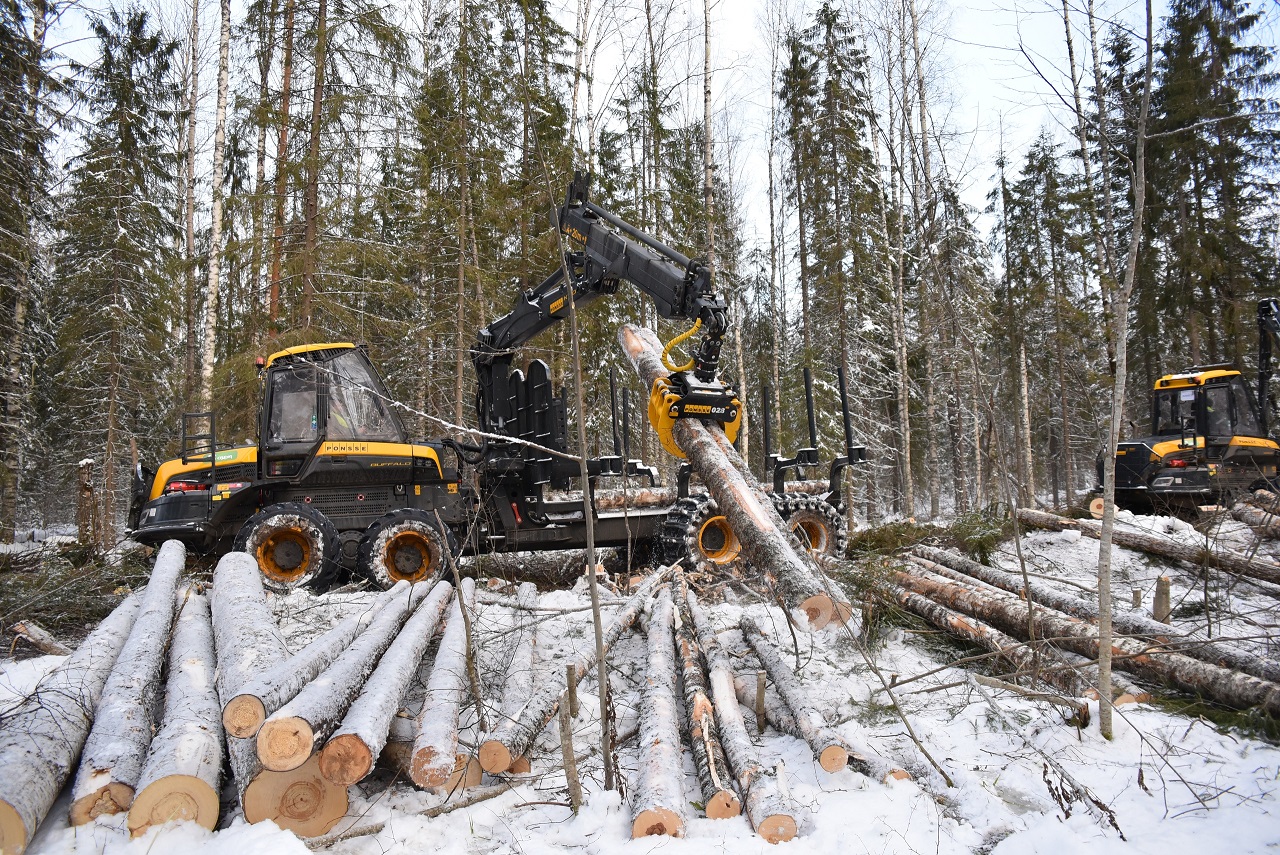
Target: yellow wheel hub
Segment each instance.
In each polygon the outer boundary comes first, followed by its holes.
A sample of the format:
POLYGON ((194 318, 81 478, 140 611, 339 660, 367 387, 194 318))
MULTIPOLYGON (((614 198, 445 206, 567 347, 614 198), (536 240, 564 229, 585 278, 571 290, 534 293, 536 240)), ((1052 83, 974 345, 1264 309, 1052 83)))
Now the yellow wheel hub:
POLYGON ((255 556, 262 573, 274 582, 291 583, 305 575, 311 563, 312 547, 310 539, 302 531, 295 528, 281 528, 270 533, 257 548, 255 556))
POLYGON ((707 519, 697 533, 697 546, 703 557, 712 564, 721 565, 730 563, 737 557, 741 549, 740 543, 723 515, 719 515, 707 519))
POLYGON ((395 534, 387 543, 383 560, 389 576, 395 582, 403 580, 416 583, 429 577, 438 567, 441 557, 440 549, 432 539, 420 532, 410 529, 395 534))

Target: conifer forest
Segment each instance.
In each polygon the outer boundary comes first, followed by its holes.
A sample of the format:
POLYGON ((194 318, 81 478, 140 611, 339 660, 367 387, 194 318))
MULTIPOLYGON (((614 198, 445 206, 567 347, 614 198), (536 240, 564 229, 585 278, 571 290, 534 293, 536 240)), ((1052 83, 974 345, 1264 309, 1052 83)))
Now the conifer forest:
MULTIPOLYGON (((844 449, 836 367, 846 372, 854 434, 869 462, 847 472, 855 521, 936 517, 991 506, 1065 508, 1084 504, 1112 423, 1113 390, 1121 390, 1120 437, 1145 435, 1156 378, 1191 366, 1230 362, 1250 376, 1257 357, 1256 302, 1278 293, 1276 5, 1233 0, 1175 0, 1157 7, 1070 0, 1035 7, 1056 26, 1058 53, 1019 60, 1052 92, 1042 123, 1007 146, 992 114, 981 134, 955 103, 966 82, 945 36, 949 11, 943 0, 765 0, 758 4, 639 0, 244 0, 2 0, 0 25, 0 542, 27 530, 73 523, 79 463, 92 458, 96 537, 105 546, 122 536, 134 461, 154 464, 177 453, 183 411, 215 410, 219 443, 254 440, 259 389, 255 358, 301 343, 364 342, 414 436, 465 438, 477 424, 471 346, 478 331, 558 267, 565 246, 550 222, 576 169, 592 173, 592 200, 711 268, 732 320, 720 364, 745 406, 739 451, 762 473, 766 417, 773 450, 785 455, 809 444, 802 370, 811 367, 823 461, 844 449), (731 45, 727 19, 752 15, 755 43, 731 45)), ((584 305, 578 318, 584 375, 585 454, 600 456, 611 443, 610 368, 629 412, 631 456, 675 472, 643 414, 647 398, 615 340, 622 323, 654 328, 665 343, 689 324, 657 317, 652 302, 623 282, 615 296, 584 305)), ((573 384, 569 325, 563 323, 528 346, 519 361, 546 359, 556 386, 573 384)))

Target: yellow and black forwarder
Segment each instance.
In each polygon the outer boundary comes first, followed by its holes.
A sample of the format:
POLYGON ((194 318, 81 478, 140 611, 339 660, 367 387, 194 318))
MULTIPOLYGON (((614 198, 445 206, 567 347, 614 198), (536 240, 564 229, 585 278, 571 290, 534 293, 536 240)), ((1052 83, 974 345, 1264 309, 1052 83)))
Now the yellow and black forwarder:
MULTIPOLYGON (((149 544, 175 537, 198 549, 220 552, 233 548, 254 554, 267 584, 277 588, 324 587, 344 570, 357 572, 385 588, 402 579, 418 581, 438 572, 448 552, 455 554, 579 548, 587 543, 582 499, 552 500, 546 490, 566 491, 579 472, 579 460, 568 452, 564 390, 554 391, 547 364, 535 359, 525 372, 511 367, 518 347, 569 315, 569 294, 578 305, 615 292, 623 278, 652 298, 661 317, 694 320, 694 328, 675 342, 704 334, 686 365, 666 364, 672 373, 652 389, 649 417, 667 446, 673 420, 691 416, 719 424, 732 441, 737 432, 742 412, 736 392, 717 377, 721 341, 728 327, 725 300, 714 291, 709 270, 588 200, 589 177, 577 174, 559 214, 559 226, 572 246, 561 265, 535 289, 520 294, 512 311, 481 330, 470 352, 477 376, 477 417, 485 439, 476 445, 450 439, 411 442, 365 349, 350 343, 315 344, 283 350, 259 362, 262 396, 256 444, 231 449, 217 444, 214 413, 183 414, 181 456, 151 471, 139 464, 135 473, 129 523, 134 537, 149 544)), ((686 549, 687 526, 712 538, 724 528, 702 519, 714 513, 706 499, 688 495, 688 466, 682 469, 679 506, 593 513, 595 543, 603 547, 654 544, 668 553, 686 549)), ((621 476, 655 479, 655 470, 623 455, 630 443, 619 438, 616 396, 611 394, 614 454, 588 460, 590 480, 621 476)), ((841 507, 839 467, 832 467, 831 491, 823 498, 834 510, 841 507)), ((694 544, 716 562, 727 560, 722 543, 694 544)), ((831 531, 822 543, 843 543, 843 532, 831 531)), ((839 512, 826 515, 841 526, 839 512)))
MULTIPOLYGON (((1136 512, 1190 512, 1206 504, 1229 503, 1234 496, 1275 483, 1280 456, 1280 445, 1268 435, 1272 343, 1280 332, 1280 304, 1272 297, 1258 303, 1259 371, 1256 396, 1234 364, 1203 366, 1160 377, 1153 388, 1150 436, 1119 442, 1116 461, 1116 504, 1136 512)), ((1096 517, 1102 514, 1103 457, 1097 459, 1098 483, 1089 507, 1096 517)))

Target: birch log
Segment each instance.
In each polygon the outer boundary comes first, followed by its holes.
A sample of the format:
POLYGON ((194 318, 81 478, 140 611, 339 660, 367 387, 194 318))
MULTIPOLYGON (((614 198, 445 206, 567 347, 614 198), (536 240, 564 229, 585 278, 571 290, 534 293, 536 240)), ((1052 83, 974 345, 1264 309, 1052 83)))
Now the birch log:
MULTIPOLYGON (((482 743, 478 755, 484 771, 496 774, 509 769, 515 759, 525 756, 533 741, 555 715, 558 708, 562 685, 559 679, 547 679, 538 685, 516 718, 503 720, 496 730, 482 743)), ((606 654, 619 637, 632 625, 657 587, 669 577, 672 568, 662 568, 649 575, 618 613, 605 632, 603 646, 606 654)), ((573 660, 574 672, 579 683, 596 663, 595 652, 593 648, 573 660)))
POLYGON ((686 722, 695 769, 703 798, 704 811, 707 817, 715 819, 737 817, 741 812, 741 802, 734 789, 715 720, 715 710, 709 696, 702 654, 688 609, 686 585, 682 571, 676 570, 677 607, 675 613, 677 647, 680 659, 686 722))
MULTIPOLYGON (((821 629, 836 616, 836 608, 822 581, 822 572, 808 551, 801 547, 755 479, 745 476, 746 465, 720 428, 710 428, 697 419, 681 418, 674 421, 673 436, 695 470, 701 477, 741 544, 744 555, 774 578, 774 585, 787 609, 799 609, 814 628, 821 629)), ((662 346, 651 331, 624 324, 618 334, 623 349, 642 381, 649 386, 670 373, 660 364, 662 346)))
POLYGON ((345 618, 306 646, 295 655, 256 675, 225 704, 223 711, 223 724, 229 734, 243 738, 254 737, 267 718, 292 699, 335 661, 368 626, 383 605, 395 601, 411 583, 402 580, 359 612, 345 618))
MULTIPOLYGON (((1113 613, 1113 624, 1120 632, 1148 637, 1167 644, 1171 650, 1214 664, 1242 671, 1273 682, 1280 682, 1280 664, 1242 650, 1226 643, 1192 637, 1183 631, 1135 612, 1120 612, 1113 613), (1181 637, 1170 643, 1171 636, 1181 637)), ((1021 577, 977 562, 956 553, 919 545, 914 551, 919 557, 942 564, 966 575, 1008 592, 1021 595, 1024 587, 1021 577)), ((1096 603, 1057 591, 1049 586, 1031 581, 1030 593, 1034 601, 1068 614, 1096 622, 1098 615, 1096 603)))
POLYGON ((113 666, 130 633, 142 605, 139 592, 125 599, 84 641, 77 650, 45 677, 28 697, 6 713, 0 723, 0 819, 0 854, 21 855, 68 779, 90 729, 96 707, 113 666))
POLYGON ((676 673, 672 635, 672 601, 669 588, 664 587, 654 600, 648 627, 648 666, 640 716, 640 767, 633 805, 634 816, 632 838, 656 835, 683 836, 684 831, 682 786, 683 768, 675 688, 676 673))
MULTIPOLYGON (((1117 528, 1113 533, 1114 544, 1197 565, 1206 565, 1224 571, 1280 585, 1280 566, 1213 549, 1200 545, 1187 545, 1156 535, 1117 528)), ((1018 520, 1032 526, 1053 531, 1076 530, 1097 540, 1101 535, 1101 525, 1091 520, 1074 520, 1026 508, 1018 508, 1018 520)))
POLYGON ((392 644, 406 619, 430 591, 431 585, 427 583, 413 585, 396 583, 393 596, 381 598, 381 605, 367 628, 357 636, 325 670, 301 689, 298 694, 264 721, 256 737, 257 752, 264 768, 282 773, 300 767, 339 725, 353 701, 387 649, 392 644))
MULTIPOLYGON (((533 692, 533 679, 535 664, 536 622, 531 620, 530 613, 536 607, 538 596, 536 585, 525 581, 519 587, 514 608, 517 625, 514 630, 516 634, 516 642, 506 670, 499 713, 499 720, 510 721, 517 719, 522 708, 533 692)), ((531 768, 527 757, 517 757, 507 771, 518 774, 528 773, 531 768)))
POLYGON ((86 741, 73 788, 70 818, 72 825, 84 824, 99 816, 124 812, 131 805, 155 727, 155 710, 169 634, 173 623, 175 590, 185 566, 186 550, 182 543, 172 539, 161 546, 142 600, 141 609, 105 687, 94 717, 94 724, 86 741))
POLYGON ((746 814, 757 833, 772 844, 795 838, 798 828, 790 808, 783 796, 776 776, 760 764, 747 732, 737 700, 732 667, 708 621, 690 591, 688 595, 689 611, 701 647, 707 659, 715 713, 727 759, 740 791, 744 794, 746 814))
POLYGON ((461 708, 468 691, 467 659, 471 654, 467 647, 466 631, 461 610, 474 608, 475 589, 474 580, 464 579, 458 596, 453 602, 428 683, 426 696, 418 720, 418 732, 414 743, 411 777, 416 785, 426 788, 438 788, 446 783, 458 765, 458 726, 461 708))
POLYGON ((209 604, 203 595, 178 591, 178 616, 169 656, 169 670, 162 725, 154 740, 138 785, 138 793, 128 813, 127 824, 133 836, 141 835, 149 827, 172 821, 193 821, 213 831, 219 817, 219 789, 223 760, 223 733, 214 677, 216 667, 209 604))
POLYGON ((336 784, 348 786, 358 782, 369 774, 387 742, 391 724, 400 705, 400 701, 419 667, 424 654, 451 600, 453 589, 448 581, 440 581, 414 612, 349 709, 340 726, 321 749, 319 764, 324 776, 336 784))
MULTIPOLYGON (((1113 646, 1114 663, 1117 668, 1154 679, 1184 691, 1210 697, 1228 706, 1239 709, 1258 707, 1272 715, 1280 715, 1280 685, 1178 654, 1162 652, 1130 639, 1117 638, 1113 646)), ((992 624, 1011 634, 1024 632, 1028 622, 1028 609, 1025 602, 1011 595, 981 594, 921 569, 914 573, 896 572, 895 581, 903 587, 924 595, 951 608, 992 624)), ((1033 611, 1036 637, 1054 637, 1059 645, 1090 658, 1096 658, 1099 650, 1096 627, 1087 622, 1041 606, 1033 611)))

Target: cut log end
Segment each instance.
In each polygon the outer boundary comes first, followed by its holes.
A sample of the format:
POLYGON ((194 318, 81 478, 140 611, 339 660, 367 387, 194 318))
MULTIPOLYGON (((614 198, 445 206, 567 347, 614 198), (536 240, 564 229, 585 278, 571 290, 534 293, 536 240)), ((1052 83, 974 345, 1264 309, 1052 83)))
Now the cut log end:
POLYGON ((300 767, 311 757, 314 740, 312 728, 305 720, 297 717, 284 717, 264 722, 257 735, 256 747, 259 759, 267 770, 279 772, 286 772, 300 767))
POLYGON ((29 836, 28 831, 17 810, 7 802, 0 801, 0 852, 18 855, 24 851, 29 836))
MULTIPOLYGON (((468 755, 457 755, 454 771, 446 782, 445 789, 451 792, 457 789, 468 789, 478 786, 482 780, 483 770, 477 759, 468 755)), ((518 757, 517 762, 524 759, 518 757)))
POLYGON ((210 830, 215 828, 219 814, 219 796, 209 784, 194 776, 180 775, 170 775, 154 782, 140 792, 129 811, 127 822, 132 836, 140 836, 149 828, 173 821, 193 821, 210 830))
POLYGON ((299 768, 285 772, 262 771, 247 787, 244 794, 244 812, 246 820, 251 823, 271 819, 281 827, 304 837, 311 837, 326 833, 345 815, 348 805, 347 789, 329 782, 319 771, 318 759, 314 757, 299 768))
POLYGON ((508 748, 501 742, 497 740, 488 740, 482 744, 478 753, 479 762, 484 771, 494 774, 498 774, 510 769, 514 761, 508 748))
POLYGON ((256 735, 266 718, 267 713, 261 699, 252 695, 237 695, 228 702, 223 711, 223 725, 228 734, 241 738, 250 738, 256 735))
POLYGON ((741 813, 741 803, 735 794, 727 790, 721 790, 708 800, 705 809, 706 816, 711 819, 724 819, 738 817, 741 813))
POLYGON ((666 835, 676 837, 683 837, 684 827, 681 818, 674 811, 664 808, 653 808, 641 812, 634 820, 632 834, 633 839, 656 835, 666 835))
POLYGON ((431 747, 426 747, 413 752, 410 770, 410 776, 413 782, 419 787, 427 789, 439 788, 449 780, 450 773, 435 762, 436 758, 436 753, 431 747))
POLYGON ((797 824, 794 818, 785 814, 775 814, 767 817, 757 825, 757 833, 768 842, 772 844, 789 841, 795 837, 798 831, 797 824))
POLYGON ((342 734, 327 742, 319 754, 319 766, 322 774, 333 783, 343 786, 349 786, 358 782, 368 775, 373 767, 374 759, 368 747, 362 739, 352 734, 342 734))
POLYGON ((848 751, 840 745, 832 745, 822 750, 819 757, 819 764, 827 773, 834 773, 847 767, 848 761, 848 751))
POLYGON ((507 771, 508 774, 529 774, 531 771, 531 765, 529 761, 526 757, 522 756, 515 759, 507 771))
POLYGON ((822 629, 830 623, 835 612, 835 605, 829 596, 823 592, 809 597, 800 604, 800 609, 807 617, 811 626, 815 629, 822 629))
POLYGON ((70 814, 70 824, 74 826, 86 824, 101 816, 112 815, 128 811, 134 799, 134 789, 120 782, 111 782, 72 803, 70 814))
POLYGON ((884 783, 888 783, 895 780, 911 780, 911 776, 910 773, 902 769, 893 769, 885 776, 884 783))

